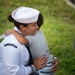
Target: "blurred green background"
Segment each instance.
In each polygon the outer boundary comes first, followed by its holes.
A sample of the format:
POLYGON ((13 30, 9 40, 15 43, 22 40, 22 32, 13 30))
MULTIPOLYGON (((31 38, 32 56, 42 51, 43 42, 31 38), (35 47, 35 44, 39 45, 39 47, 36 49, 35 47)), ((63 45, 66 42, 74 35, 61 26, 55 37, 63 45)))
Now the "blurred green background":
MULTIPOLYGON (((56 75, 75 75, 75 51, 74 46, 75 30, 75 11, 72 7, 68 6, 64 0, 0 0, 0 35, 4 33, 5 31, 14 27, 14 25, 7 20, 7 16, 16 8, 20 6, 27 6, 32 7, 37 9, 43 14, 44 18, 44 23, 42 27, 41 28, 41 29, 44 33, 46 37, 46 39, 48 43, 48 45, 50 49, 51 54, 52 54, 58 58, 59 60, 59 68, 57 72, 56 71, 56 75)), ((0 39, 1 42, 4 39, 0 39)))

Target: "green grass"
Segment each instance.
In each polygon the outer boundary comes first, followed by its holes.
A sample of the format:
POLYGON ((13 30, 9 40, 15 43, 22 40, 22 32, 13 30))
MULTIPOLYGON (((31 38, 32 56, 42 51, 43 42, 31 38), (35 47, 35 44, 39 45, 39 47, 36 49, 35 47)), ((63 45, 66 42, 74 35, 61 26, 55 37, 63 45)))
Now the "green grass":
POLYGON ((14 27, 12 23, 10 23, 7 19, 7 17, 12 11, 13 10, 17 7, 20 6, 26 6, 33 7, 39 10, 41 10, 39 11, 43 14, 44 18, 44 23, 41 29, 44 33, 46 37, 46 39, 48 43, 49 49, 50 47, 51 54, 53 54, 53 55, 58 57, 59 61, 59 68, 57 72, 56 71, 56 75, 75 75, 75 51, 74 46, 75 30, 75 10, 71 7, 67 5, 64 1, 65 0, 15 0, 17 1, 13 0, 12 1, 10 0, 0 0, 0 35, 2 34, 7 30, 14 27))

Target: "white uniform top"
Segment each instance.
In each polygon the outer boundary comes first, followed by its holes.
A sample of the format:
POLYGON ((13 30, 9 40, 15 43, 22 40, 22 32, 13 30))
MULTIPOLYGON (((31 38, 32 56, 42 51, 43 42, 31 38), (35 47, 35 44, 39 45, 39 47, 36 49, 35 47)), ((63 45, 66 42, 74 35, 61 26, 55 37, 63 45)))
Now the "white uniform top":
POLYGON ((29 75, 32 71, 32 70, 31 66, 26 66, 28 63, 29 59, 29 55, 28 51, 25 46, 20 44, 16 39, 14 36, 15 35, 10 34, 12 35, 7 36, 1 43, 1 47, 0 50, 2 50, 3 65, 4 73, 3 75, 29 75))

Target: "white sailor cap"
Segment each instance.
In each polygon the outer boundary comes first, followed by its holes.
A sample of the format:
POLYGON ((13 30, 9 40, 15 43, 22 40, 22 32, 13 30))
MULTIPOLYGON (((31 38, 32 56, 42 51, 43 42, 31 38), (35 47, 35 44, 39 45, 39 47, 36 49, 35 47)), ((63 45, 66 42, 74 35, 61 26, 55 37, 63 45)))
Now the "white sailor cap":
POLYGON ((22 23, 29 23, 36 22, 38 20, 39 12, 39 11, 33 8, 27 7, 20 7, 16 9, 12 12, 12 18, 16 21, 22 23))

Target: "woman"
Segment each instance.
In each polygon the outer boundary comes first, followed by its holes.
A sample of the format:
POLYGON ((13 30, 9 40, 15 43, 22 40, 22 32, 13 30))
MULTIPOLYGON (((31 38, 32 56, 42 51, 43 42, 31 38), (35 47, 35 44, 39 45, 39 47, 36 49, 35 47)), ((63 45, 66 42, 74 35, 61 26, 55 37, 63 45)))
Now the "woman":
MULTIPOLYGON (((3 64, 4 74, 2 75, 28 75, 45 66, 47 61, 47 59, 45 56, 39 57, 41 58, 37 57, 36 57, 33 64, 28 66, 27 67, 29 59, 29 54, 27 48, 26 49, 25 45, 20 44, 17 40, 13 34, 12 34, 8 36, 1 42, 1 47, 0 49, 2 50, 2 54, 3 64)), ((20 30, 20 34, 21 32, 23 36, 31 35, 35 35, 38 28, 37 23, 39 12, 38 10, 32 8, 26 7, 20 7, 16 9, 12 12, 12 13, 9 19, 9 21, 13 22, 16 27, 20 30)))
POLYGON ((41 32, 40 27, 43 25, 43 17, 42 14, 39 14, 38 21, 37 21, 37 24, 39 28, 38 30, 34 36, 26 36, 26 37, 24 37, 19 34, 19 30, 16 27, 14 28, 15 30, 13 30, 11 29, 11 30, 9 30, 6 32, 6 34, 9 34, 12 33, 13 35, 15 35, 16 38, 18 39, 19 42, 22 44, 26 44, 29 43, 29 47, 30 47, 30 49, 33 59, 36 57, 39 56, 39 57, 43 55, 46 55, 47 58, 48 58, 48 60, 46 66, 37 71, 36 73, 38 73, 38 75, 54 75, 54 73, 53 72, 55 72, 58 69, 58 59, 52 55, 51 55, 51 53, 49 52, 50 51, 47 44, 46 39, 44 35, 43 32, 41 32), (53 63, 53 61, 56 61, 53 63), (15 31, 15 30, 17 30, 15 31), (18 31, 16 32, 16 31, 18 31), (17 33, 18 32, 18 33, 17 33), (56 67, 55 67, 56 66, 56 67))

